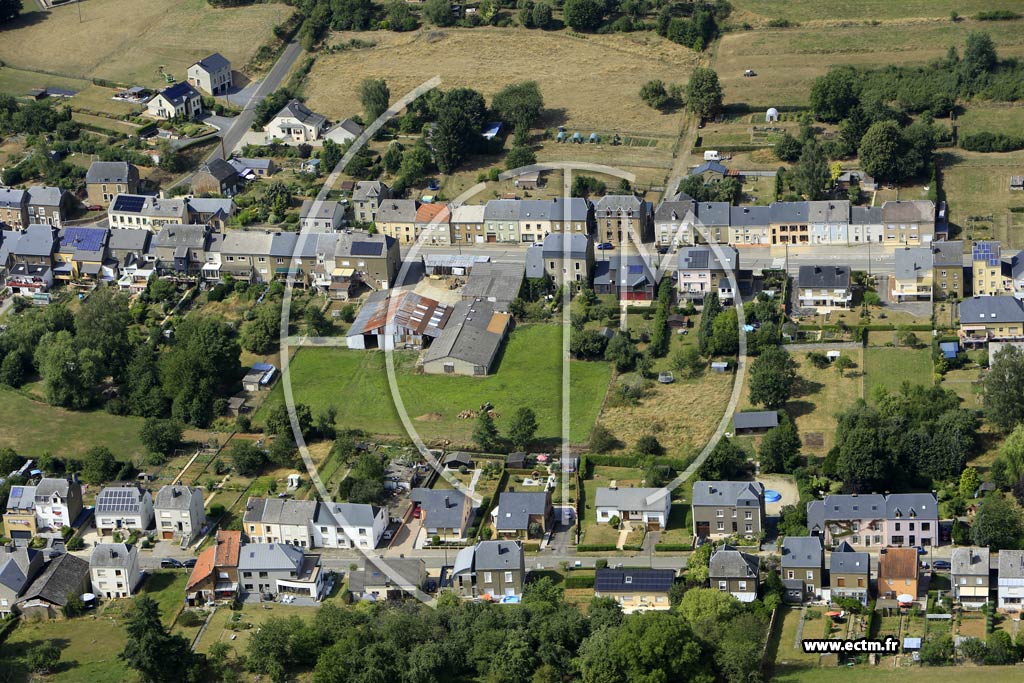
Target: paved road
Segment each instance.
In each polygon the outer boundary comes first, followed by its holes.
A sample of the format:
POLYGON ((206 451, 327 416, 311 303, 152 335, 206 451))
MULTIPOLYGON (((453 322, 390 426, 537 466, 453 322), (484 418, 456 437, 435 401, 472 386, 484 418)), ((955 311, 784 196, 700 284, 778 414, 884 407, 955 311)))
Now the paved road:
MULTIPOLYGON (((263 99, 279 87, 303 51, 298 42, 291 42, 285 49, 265 77, 251 93, 250 97, 245 103, 240 114, 234 118, 229 128, 221 131, 223 144, 216 146, 206 159, 207 162, 216 159, 223 159, 225 152, 228 157, 250 128, 255 116, 255 107, 263 99)), ((166 189, 170 189, 180 184, 190 181, 191 174, 182 178, 166 189)))

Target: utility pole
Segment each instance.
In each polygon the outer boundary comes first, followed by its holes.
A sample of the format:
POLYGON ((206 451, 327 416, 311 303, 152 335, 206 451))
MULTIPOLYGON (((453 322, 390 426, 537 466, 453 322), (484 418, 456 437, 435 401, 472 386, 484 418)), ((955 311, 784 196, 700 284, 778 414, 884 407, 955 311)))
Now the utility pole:
POLYGON ((81 0, 78 0, 76 4, 77 4, 78 7, 79 21, 81 23, 83 22, 81 6, 81 0))

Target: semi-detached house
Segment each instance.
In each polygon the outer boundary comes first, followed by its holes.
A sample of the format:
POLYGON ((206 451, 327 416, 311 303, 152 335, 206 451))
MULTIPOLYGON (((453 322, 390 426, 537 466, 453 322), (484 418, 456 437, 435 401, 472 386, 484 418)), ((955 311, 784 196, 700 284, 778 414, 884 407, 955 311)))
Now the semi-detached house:
POLYGON ((866 548, 882 546, 899 547, 933 547, 939 544, 938 506, 934 495, 930 493, 903 494, 829 495, 824 500, 807 503, 808 529, 812 535, 821 536, 826 547, 833 547, 845 541, 855 548, 866 548))

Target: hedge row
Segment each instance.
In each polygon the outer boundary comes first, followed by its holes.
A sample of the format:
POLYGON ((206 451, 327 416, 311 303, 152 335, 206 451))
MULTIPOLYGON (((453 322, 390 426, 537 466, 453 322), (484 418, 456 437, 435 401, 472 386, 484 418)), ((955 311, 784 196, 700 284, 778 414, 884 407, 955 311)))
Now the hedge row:
MULTIPOLYGON (((894 331, 898 330, 919 331, 931 332, 933 328, 931 324, 898 325, 888 324, 848 325, 845 329, 850 330, 858 328, 868 331, 894 331)), ((797 327, 802 331, 842 331, 843 328, 837 325, 814 325, 802 324, 797 327)))
POLYGON ((709 146, 695 147, 691 149, 691 153, 695 155, 702 155, 704 151, 735 152, 747 152, 760 150, 772 146, 766 142, 765 144, 741 144, 709 146))
POLYGON ((606 552, 615 551, 619 548, 614 544, 580 544, 576 546, 577 552, 606 552))
POLYGON ((680 552, 692 550, 692 545, 688 544, 660 543, 655 545, 655 551, 660 552, 680 552))
POLYGON ((614 467, 642 468, 652 458, 660 465, 665 465, 677 471, 683 471, 693 459, 683 458, 672 458, 661 456, 633 455, 610 455, 588 454, 581 463, 581 470, 588 471, 586 468, 589 464, 614 467))
POLYGON ((587 576, 575 576, 569 575, 564 580, 563 585, 566 589, 581 588, 593 588, 595 584, 595 576, 591 575, 587 576))

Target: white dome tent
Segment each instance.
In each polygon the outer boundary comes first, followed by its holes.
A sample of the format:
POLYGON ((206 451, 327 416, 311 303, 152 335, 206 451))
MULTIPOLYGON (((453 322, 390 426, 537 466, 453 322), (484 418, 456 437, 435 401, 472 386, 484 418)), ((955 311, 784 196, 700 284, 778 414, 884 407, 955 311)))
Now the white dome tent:
POLYGON ((772 107, 767 110, 765 117, 765 122, 778 122, 779 118, 779 112, 776 108, 772 107))

